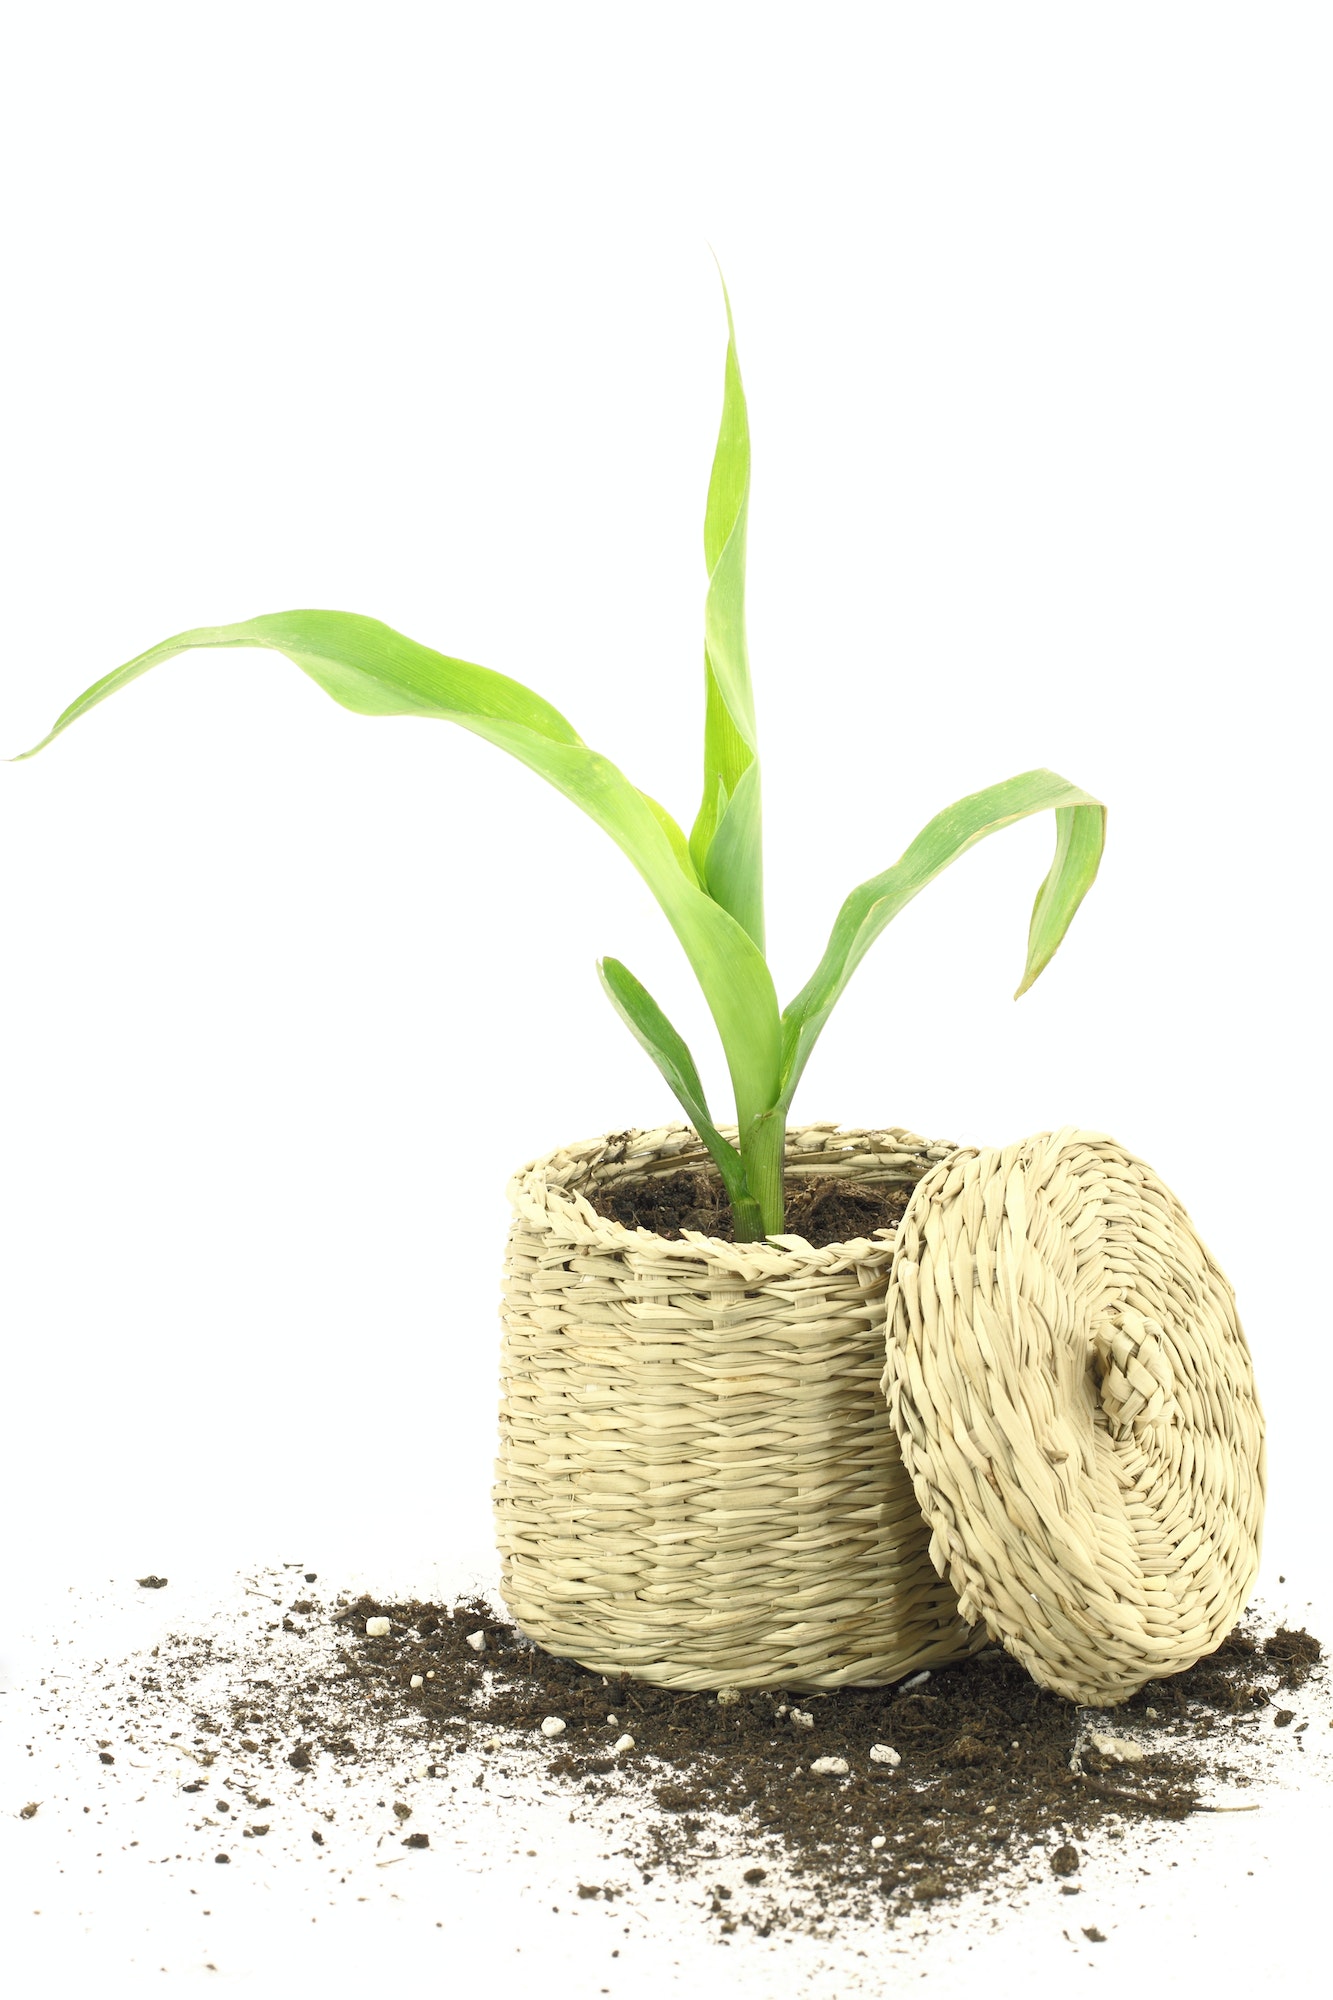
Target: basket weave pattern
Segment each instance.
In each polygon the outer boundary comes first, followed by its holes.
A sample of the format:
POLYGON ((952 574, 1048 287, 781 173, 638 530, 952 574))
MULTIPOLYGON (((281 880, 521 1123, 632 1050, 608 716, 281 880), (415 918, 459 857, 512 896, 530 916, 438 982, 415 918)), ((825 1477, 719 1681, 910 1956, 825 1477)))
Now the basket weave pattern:
MULTIPOLYGON (((734 1246, 690 1232, 678 1242, 598 1217, 581 1191, 708 1164, 707 1154, 686 1126, 570 1146, 521 1170, 507 1189, 515 1214, 508 1245, 503 1313, 501 1435, 494 1499, 505 1602, 523 1630, 547 1650, 600 1671, 677 1687, 878 1685, 986 1643, 961 1622, 953 1589, 932 1567, 928 1537, 879 1388, 893 1231, 818 1250, 796 1236, 734 1246)), ((913 1184, 954 1150, 897 1130, 865 1134, 820 1124, 787 1134, 787 1172, 913 1184)))
POLYGON ((884 1386, 923 1514, 933 1523, 932 1552, 970 1620, 981 1620, 1042 1684, 1085 1704, 1117 1703, 1151 1679, 1183 1670, 1219 1644, 1242 1610, 1257 1572, 1265 1485, 1264 1424, 1232 1292, 1174 1195, 1143 1162, 1103 1135, 1068 1128, 1001 1150, 962 1149, 924 1180, 901 1229, 889 1300, 891 1332, 884 1386))

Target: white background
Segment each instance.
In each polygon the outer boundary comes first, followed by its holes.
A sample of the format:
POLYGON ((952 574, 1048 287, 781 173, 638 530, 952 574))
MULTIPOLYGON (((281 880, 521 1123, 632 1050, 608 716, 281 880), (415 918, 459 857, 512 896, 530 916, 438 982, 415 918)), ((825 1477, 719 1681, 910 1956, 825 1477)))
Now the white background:
MULTIPOLYGON (((702 505, 720 398, 724 324, 710 242, 730 282, 754 436, 749 628, 765 761, 771 956, 783 1000, 807 977, 841 898, 960 793, 1045 763, 1110 804, 1103 874, 1038 987, 1013 1004, 1031 898, 1050 856, 1048 820, 1013 829, 972 854, 897 921, 859 974, 809 1070, 797 1112, 993 1144, 1070 1121, 1111 1131, 1172 1183, 1236 1287, 1271 1424, 1270 1562, 1314 1589, 1326 1516, 1326 850, 1333 31, 1320 5, 525 7, 212 3, 9 10, 3 45, 2 543, 6 575, 0 752, 24 750, 87 683, 173 630, 306 604, 354 609, 530 682, 681 819, 695 808, 701 727, 702 505)), ((516 1164, 569 1139, 674 1115, 674 1103, 597 988, 596 955, 624 957, 688 1032, 722 1106, 721 1069, 676 944, 629 864, 572 806, 488 746, 437 723, 353 718, 274 655, 193 655, 137 683, 32 762, 0 768, 0 1199, 6 1402, 0 1497, 12 1574, 53 1580, 257 1556, 486 1557, 504 1183, 516 1164)))

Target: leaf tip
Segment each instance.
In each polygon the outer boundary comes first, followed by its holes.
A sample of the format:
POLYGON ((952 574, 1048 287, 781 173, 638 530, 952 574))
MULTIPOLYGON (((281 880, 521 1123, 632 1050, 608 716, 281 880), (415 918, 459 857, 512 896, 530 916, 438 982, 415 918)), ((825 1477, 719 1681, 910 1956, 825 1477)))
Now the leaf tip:
POLYGON ((724 272, 717 251, 710 241, 707 246, 715 264, 720 282, 728 324, 729 342, 734 351, 735 343, 735 330, 731 302, 724 272))
POLYGON ((1013 998, 1016 1002, 1033 987, 1054 956, 1056 947, 1052 946, 1050 950, 1046 951, 1037 959, 1028 961, 1019 987, 1014 992, 1013 998))

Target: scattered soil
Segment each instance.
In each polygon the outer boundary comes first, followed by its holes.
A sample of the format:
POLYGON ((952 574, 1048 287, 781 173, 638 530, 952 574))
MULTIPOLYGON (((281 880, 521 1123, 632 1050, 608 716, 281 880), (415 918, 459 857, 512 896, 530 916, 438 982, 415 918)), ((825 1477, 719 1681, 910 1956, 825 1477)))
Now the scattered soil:
POLYGON ((1080 1709, 1041 1688, 999 1647, 882 1689, 680 1692, 603 1676, 541 1652, 485 1599, 444 1603, 331 1596, 295 1564, 250 1581, 242 1623, 222 1608, 206 1630, 176 1634, 110 1672, 82 1726, 68 1705, 61 1718, 84 1736, 89 1761, 142 1772, 154 1740, 173 1757, 183 1819, 176 1844, 200 1861, 226 1864, 268 1837, 297 1840, 349 1872, 356 1842, 388 1855, 437 1850, 466 1829, 467 1802, 491 1784, 502 1815, 515 1784, 623 1843, 604 1853, 607 1875, 567 1882, 567 1894, 606 1901, 632 1893, 635 1876, 701 1909, 722 1939, 739 1928, 831 1936, 847 1923, 943 1920, 964 1894, 1013 1906, 1043 1883, 1048 1896, 1080 1896, 1118 1840, 1141 1862, 1144 1848, 1198 1812, 1248 1810, 1275 1759, 1303 1754, 1310 1706, 1298 1692, 1323 1663, 1321 1643, 1303 1629, 1264 1633, 1252 1618, 1190 1672, 1151 1684, 1116 1710, 1080 1709), (1131 1755, 1096 1752, 1092 1737, 1129 1739, 1131 1755))
MULTIPOLYGON (((677 1241, 687 1229, 727 1242, 734 1242, 734 1219, 720 1174, 710 1168, 681 1171, 671 1175, 584 1192, 592 1207, 601 1216, 630 1228, 642 1227, 677 1241)), ((900 1184, 792 1175, 785 1180, 785 1234, 801 1236, 815 1248, 871 1236, 875 1230, 896 1228, 910 1199, 911 1189, 900 1184)))
POLYGON ((714 1814, 776 1840, 793 1873, 840 1893, 854 1880, 879 1898, 939 1902, 1002 1877, 1015 1859, 1046 1850, 1052 1874, 1072 1878, 1081 1863, 1077 1844, 1100 1830, 1116 1837, 1211 1808, 1200 1792, 1222 1778, 1247 1788, 1253 1777, 1228 1761, 1242 1745, 1243 1726, 1270 1705, 1272 1683, 1299 1686, 1323 1655, 1310 1634, 1281 1629, 1265 1642, 1240 1628, 1192 1671, 1149 1686, 1101 1725, 1142 1743, 1144 1761, 1126 1764, 1087 1748, 1088 1713, 1037 1687, 1021 1666, 999 1647, 890 1689, 689 1694, 601 1676, 542 1653, 480 1600, 447 1607, 362 1599, 340 1614, 349 1636, 344 1653, 366 1702, 398 1703, 428 1724, 448 1725, 449 1751, 459 1746, 458 1718, 533 1740, 548 1715, 567 1725, 549 1753, 548 1771, 585 1797, 605 1797, 623 1787, 625 1769, 653 1759, 652 1865, 691 1875, 699 1870, 695 1838, 714 1814), (1201 1758, 1196 1743, 1222 1732, 1227 1756, 1201 1758), (810 1766, 823 1757, 845 1762, 848 1775, 814 1773, 810 1766), (367 1639, 365 1622, 388 1616, 390 1637, 367 1639), (623 1731, 634 1738, 634 1751, 616 1756, 613 1746, 623 1731), (898 1752, 898 1764, 872 1758, 876 1744, 898 1752), (481 1654, 466 1643, 479 1631, 487 1641, 481 1654))
MULTIPOLYGON (((631 1823, 626 1855, 646 1883, 663 1877, 704 1889, 718 1931, 822 1930, 836 1921, 948 1908, 964 1892, 1010 1903, 1041 1879, 1067 1897, 1080 1894, 1092 1844, 1124 1839, 1138 1852, 1168 1825, 1201 1811, 1246 1809, 1245 1794, 1280 1748, 1305 1748, 1274 1694, 1300 1688, 1324 1657, 1309 1632, 1240 1626, 1211 1657, 1109 1711, 1082 1710, 1041 1688, 999 1647, 887 1688, 685 1694, 591 1672, 541 1652, 489 1603, 325 1599, 287 1586, 262 1631, 251 1627, 238 1648, 182 1634, 137 1663, 119 1725, 132 1745, 151 1721, 193 1721, 192 1749, 178 1727, 170 1737, 195 1764, 180 1774, 212 1853, 221 1834, 262 1841, 281 1786, 296 1807, 318 1764, 365 1790, 397 1788, 406 1755, 417 1780, 451 1779, 462 1803, 492 1772, 528 1783, 568 1799, 568 1818, 631 1823), (1093 1732, 1132 1740, 1142 1759, 1099 1754, 1090 1746, 1093 1732), (230 1798, 206 1772, 222 1756, 230 1798), (368 1637, 367 1621, 384 1619, 388 1635, 368 1637)), ((404 1826, 414 1808, 400 1797, 374 1821, 396 1848, 427 1849, 429 1833, 404 1826)), ((578 1883, 582 1898, 624 1894, 624 1881, 578 1883)))

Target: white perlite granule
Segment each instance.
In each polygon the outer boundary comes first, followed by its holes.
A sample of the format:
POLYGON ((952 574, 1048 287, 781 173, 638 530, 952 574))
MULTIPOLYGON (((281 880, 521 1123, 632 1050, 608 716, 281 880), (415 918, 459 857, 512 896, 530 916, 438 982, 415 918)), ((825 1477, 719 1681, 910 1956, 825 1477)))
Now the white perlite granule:
POLYGON ((849 1775, 849 1766, 847 1760, 836 1756, 824 1756, 814 1760, 809 1768, 813 1774, 843 1777, 849 1775))
POLYGON ((424 1680, 422 1674, 415 1674, 410 1677, 409 1685, 412 1690, 421 1688, 424 1684, 424 1680))
POLYGON ((556 1738, 564 1733, 567 1725, 563 1719, 553 1716, 547 1716, 540 1724, 541 1731, 547 1738, 556 1738))
POLYGON ((612 1749, 613 1754, 621 1754, 635 1748, 635 1739, 627 1733, 621 1735, 619 1739, 613 1744, 612 1749))
POLYGON ((365 1632, 367 1637, 375 1638, 388 1636, 391 1629, 390 1620, 382 1615, 367 1619, 365 1626, 365 1632))
POLYGON ((871 1746, 869 1753, 870 1760, 875 1763, 896 1767, 900 1765, 901 1760, 900 1755, 893 1747, 878 1743, 871 1746))
POLYGON ((1090 1747, 1099 1754, 1120 1762, 1134 1762, 1143 1761, 1145 1753, 1141 1745, 1131 1739, 1090 1731, 1088 1739, 1090 1747))
POLYGON ((486 1649, 486 1637, 484 1631, 478 1631, 467 1635, 466 1643, 474 1652, 481 1653, 486 1649))
POLYGON ((793 1707, 790 1712, 790 1719, 793 1725, 802 1728, 812 1728, 814 1720, 813 1714, 793 1707))

